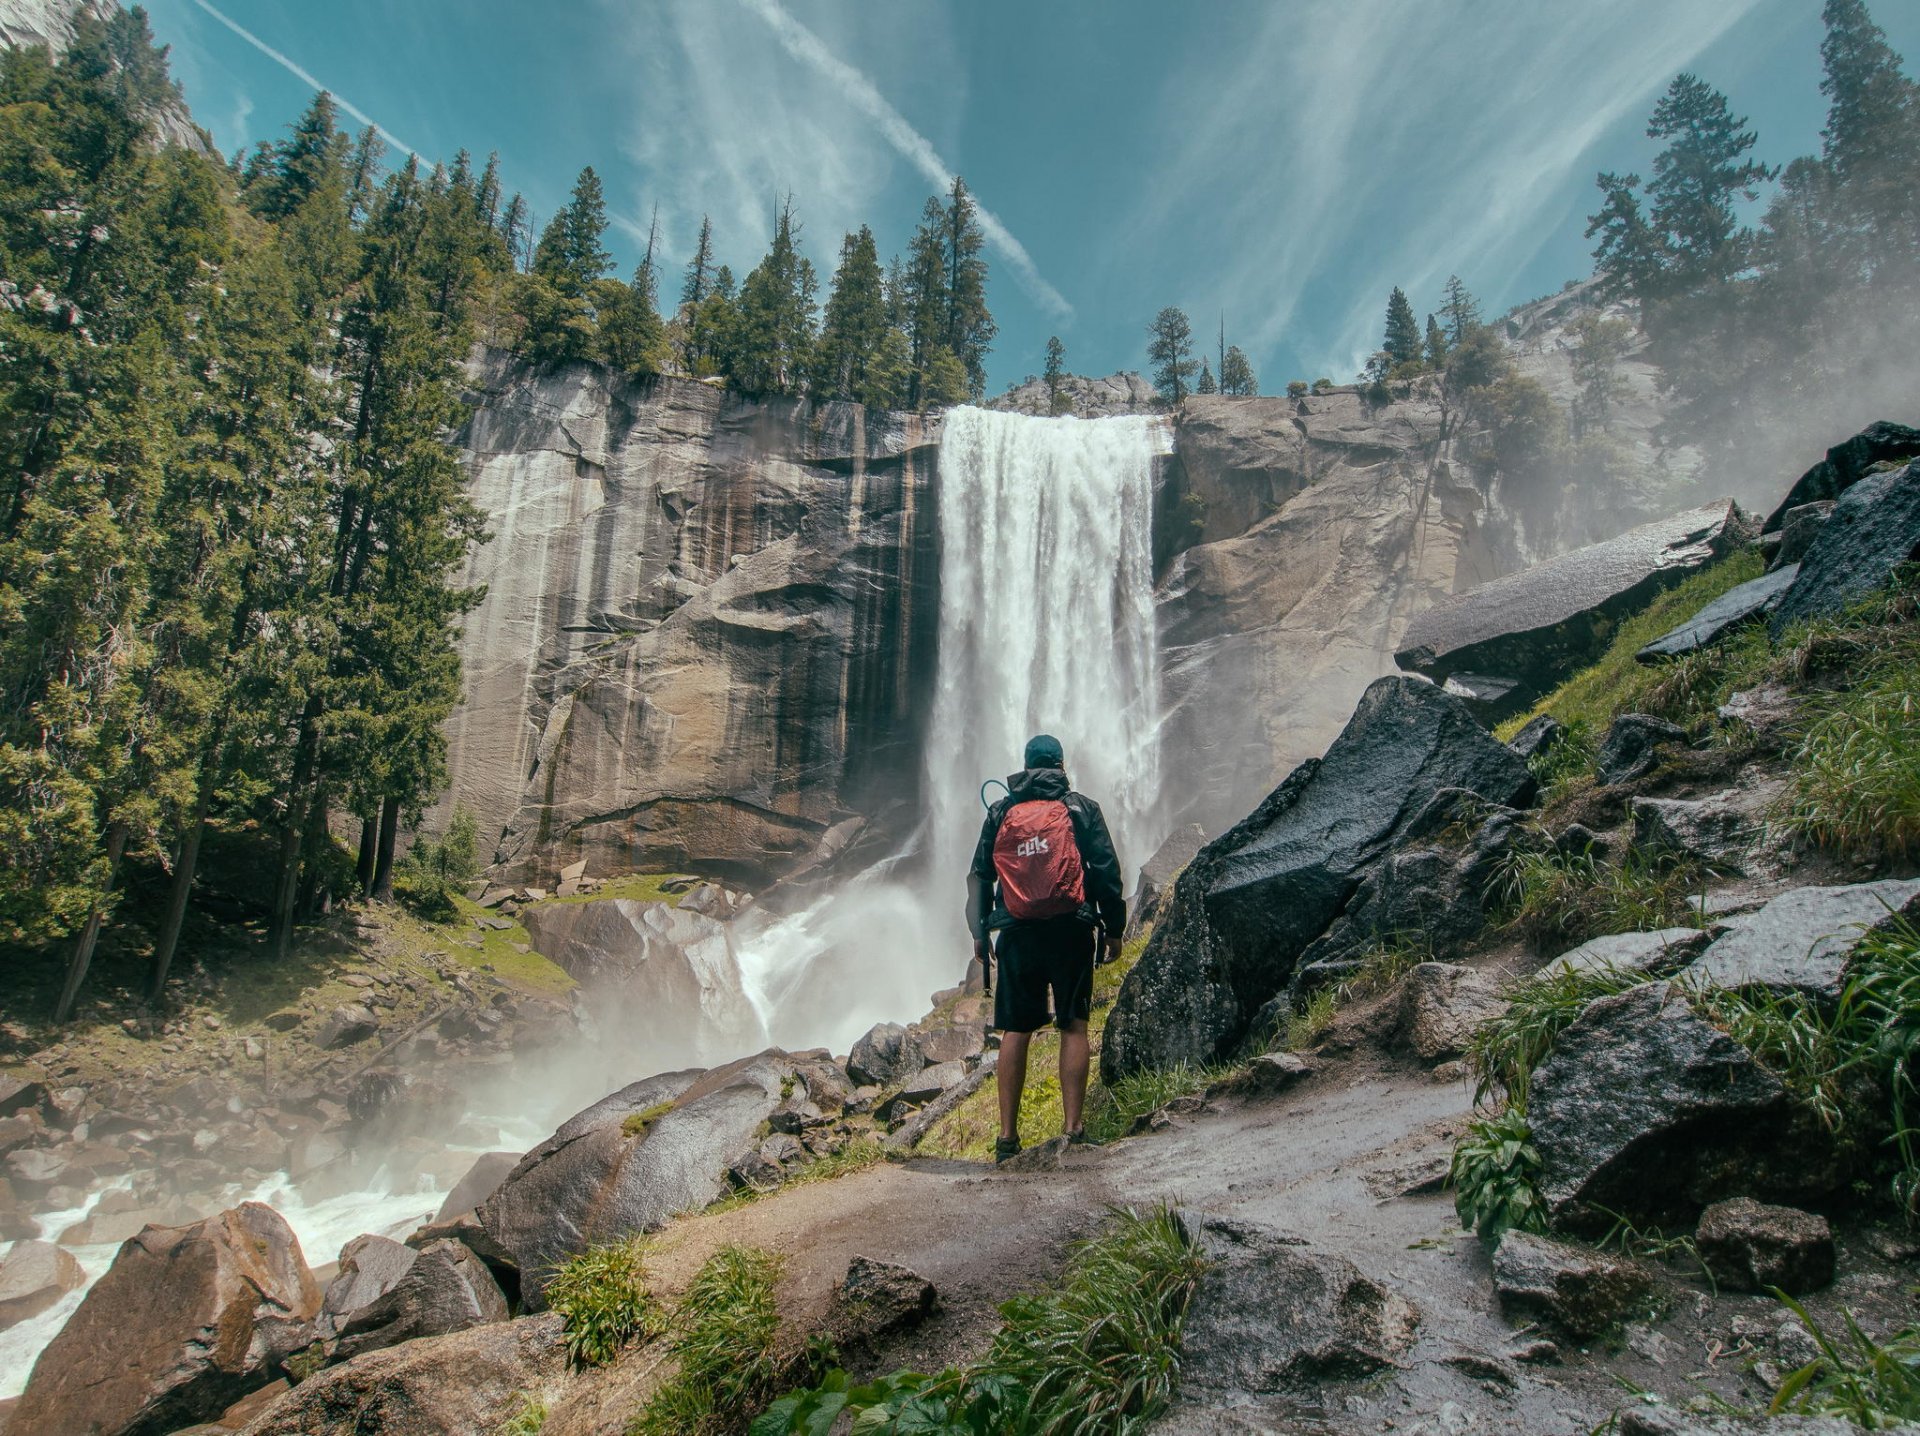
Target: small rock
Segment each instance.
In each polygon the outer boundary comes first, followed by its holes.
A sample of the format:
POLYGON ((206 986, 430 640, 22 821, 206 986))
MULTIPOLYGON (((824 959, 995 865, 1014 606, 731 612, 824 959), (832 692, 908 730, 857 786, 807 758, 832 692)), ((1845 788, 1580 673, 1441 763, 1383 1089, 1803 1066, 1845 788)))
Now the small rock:
POLYGON ((351 973, 342 977, 341 981, 347 986, 360 989, 366 989, 374 986, 374 978, 364 973, 351 973))
POLYGON ((1510 1230, 1502 1237, 1493 1259, 1494 1282, 1503 1308, 1510 1320, 1542 1320, 1580 1340, 1597 1336, 1639 1313, 1656 1288, 1652 1275, 1636 1262, 1614 1258, 1572 1243, 1537 1234, 1510 1230))
POLYGON ((1713 868, 1732 873, 1751 873, 1756 865, 1756 849, 1763 837, 1763 820, 1737 789, 1698 799, 1635 797, 1631 803, 1636 845, 1696 859, 1713 868))
POLYGON ((256 1037, 249 1035, 244 1039, 243 1046, 244 1055, 251 1060, 262 1060, 266 1054, 266 1049, 263 1043, 256 1037))
POLYGON ((1275 1050, 1261 1054, 1248 1063, 1244 1084, 1247 1090, 1266 1093, 1282 1091, 1314 1072, 1312 1064, 1298 1054, 1288 1051, 1275 1050))
POLYGON ((1733 1290, 1764 1291, 1775 1286, 1795 1296, 1825 1287, 1834 1279, 1835 1249, 1831 1228, 1823 1217, 1788 1207, 1766 1205, 1748 1198, 1736 1198, 1711 1205, 1702 1213, 1695 1238, 1702 1261, 1720 1285, 1733 1290))
POLYGON ((847 1073, 856 1085, 893 1086, 925 1066, 925 1057, 917 1042, 903 1026, 895 1023, 883 1023, 874 1027, 856 1041, 848 1058, 847 1073))
POLYGON ((838 1343, 857 1346, 920 1324, 935 1310, 938 1295, 932 1283, 904 1266, 856 1255, 835 1298, 835 1310, 828 1323, 838 1343))
POLYGON ((1459 1056, 1480 1024, 1503 1006, 1492 982, 1471 968, 1429 961, 1415 966, 1402 983, 1399 1030, 1403 1039, 1420 1059, 1430 1062, 1459 1056))
POLYGON ((331 1050, 356 1044, 375 1035, 379 1029, 378 1017, 366 1006, 361 1004, 343 1004, 331 1012, 320 1030, 317 1040, 320 1047, 331 1050))
POLYGON ((1685 730, 1665 720, 1645 714, 1629 713, 1616 718, 1608 731, 1597 756, 1596 765, 1601 781, 1610 785, 1632 781, 1652 771, 1662 747, 1688 745, 1689 739, 1685 730))
POLYGON ((1548 714, 1539 714, 1527 722, 1507 745, 1521 757, 1528 760, 1547 753, 1565 736, 1566 728, 1548 714))
POLYGON ((1051 1172, 1061 1169, 1070 1146, 1068 1138, 1061 1134, 1023 1151, 997 1164, 997 1170, 1001 1172, 1018 1173, 1051 1172))

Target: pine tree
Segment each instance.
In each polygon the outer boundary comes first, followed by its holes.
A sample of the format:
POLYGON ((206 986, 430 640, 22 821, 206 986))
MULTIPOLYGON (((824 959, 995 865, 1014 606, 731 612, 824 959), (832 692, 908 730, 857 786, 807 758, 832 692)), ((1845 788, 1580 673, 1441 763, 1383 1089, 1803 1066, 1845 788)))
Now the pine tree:
POLYGON ((1448 350, 1446 336, 1440 327, 1436 315, 1431 313, 1426 318, 1425 339, 1425 364, 1429 369, 1437 371, 1444 368, 1448 350))
POLYGON ((711 217, 703 214, 695 255, 687 266, 680 302, 684 308, 697 309, 710 291, 713 280, 713 256, 711 217))
POLYGON ((1576 390, 1570 414, 1574 437, 1610 428, 1615 409, 1628 392, 1617 368, 1633 339, 1633 326, 1624 321, 1589 311, 1580 315, 1568 329, 1575 342, 1569 357, 1576 390))
POLYGON ((1204 355, 1200 362, 1200 373, 1196 383, 1194 393, 1202 395, 1213 395, 1219 393, 1219 388, 1214 378, 1208 359, 1204 355))
POLYGON ((247 190, 247 201, 256 214, 270 220, 281 219, 297 211, 305 201, 347 163, 347 137, 337 127, 337 108, 330 93, 320 90, 286 139, 273 146, 264 170, 247 190))
POLYGON ((595 356, 599 307, 614 296, 600 287, 612 260, 603 243, 607 222, 601 182, 590 165, 581 171, 569 202, 546 226, 534 251, 530 271, 520 288, 517 306, 525 323, 520 347, 535 362, 570 362, 595 356))
POLYGON ((1747 157, 1758 138, 1742 118, 1734 118, 1725 97, 1692 74, 1681 74, 1657 104, 1647 128, 1648 137, 1669 142, 1656 158, 1646 190, 1650 203, 1648 222, 1663 259, 1664 285, 1681 288, 1729 278, 1745 264, 1746 245, 1734 211, 1734 200, 1757 198, 1757 185, 1773 177, 1773 171, 1747 157))
POLYGON ((1907 269, 1920 261, 1920 199, 1916 199, 1911 175, 1920 147, 1920 92, 1902 70, 1903 58, 1890 47, 1861 0, 1825 0, 1821 91, 1830 101, 1821 155, 1836 185, 1831 202, 1848 234, 1844 249, 1849 270, 1864 275, 1889 262, 1907 269))
POLYGON ((1457 275, 1450 275, 1445 285, 1440 314, 1444 321, 1447 344, 1450 349, 1460 345, 1472 329, 1480 323, 1480 315, 1477 301, 1457 275))
POLYGON ((346 184, 350 223, 358 223, 364 218, 378 185, 378 172, 385 156, 386 146, 374 127, 369 124, 358 133, 347 166, 346 184))
POLYGON ((1177 407, 1188 393, 1187 383, 1196 367, 1191 357, 1191 331, 1189 319, 1179 308, 1170 306, 1161 310, 1149 328, 1148 359, 1153 368, 1155 384, 1163 398, 1171 405, 1177 407))
POLYGON ((889 326, 884 282, 871 229, 864 226, 855 234, 845 235, 813 358, 812 394, 818 399, 845 399, 880 408, 892 401, 900 376, 888 372, 889 326))
POLYGON ((1409 301, 1403 291, 1396 286, 1391 293, 1386 313, 1383 352, 1388 356, 1390 372, 1417 369, 1421 361, 1422 349, 1422 336, 1409 301))
POLYGON ((965 370, 967 397, 979 399, 985 391, 985 357, 998 330, 985 301, 987 265, 983 255, 985 239, 977 218, 977 209, 962 179, 956 176, 951 185, 943 221, 942 238, 945 248, 947 316, 943 343, 965 370))
POLYGON ((1228 346, 1224 352, 1219 385, 1219 393, 1234 397, 1255 397, 1258 393, 1258 383, 1252 366, 1238 346, 1228 346))
POLYGON ((1062 381, 1064 376, 1064 346, 1058 336, 1050 336, 1046 345, 1043 375, 1047 396, 1047 412, 1051 415, 1059 415, 1063 409, 1062 381))
POLYGON ((816 282, 811 262, 797 252, 798 229, 790 196, 782 204, 769 252, 742 284, 726 370, 728 378, 745 392, 758 395, 793 395, 804 385, 813 338, 816 282))

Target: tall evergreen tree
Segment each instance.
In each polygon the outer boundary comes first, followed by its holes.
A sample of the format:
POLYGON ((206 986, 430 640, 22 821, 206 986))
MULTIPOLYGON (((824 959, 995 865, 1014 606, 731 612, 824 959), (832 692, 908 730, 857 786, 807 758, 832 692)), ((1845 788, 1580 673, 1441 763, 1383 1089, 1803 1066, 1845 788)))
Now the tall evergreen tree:
POLYGON ((1191 327, 1187 316, 1177 307, 1169 306, 1161 310, 1149 327, 1148 359, 1153 368, 1154 381, 1162 397, 1171 405, 1177 407, 1189 392, 1188 382, 1197 368, 1192 359, 1191 327))
POLYGON ((1459 346, 1480 320, 1478 302, 1457 275, 1450 275, 1445 284, 1440 314, 1445 324, 1445 333, 1449 349, 1459 346))
POLYGON ((1427 367, 1436 371, 1444 368, 1447 352, 1447 340, 1435 314, 1430 313, 1426 318, 1424 348, 1424 358, 1427 367))
POLYGON ((1062 412, 1063 404, 1062 383, 1064 376, 1064 345, 1057 335, 1049 337, 1046 347, 1043 374, 1043 379, 1046 389, 1049 415, 1057 415, 1062 412))
POLYGON ((533 253, 530 271, 520 288, 519 305, 524 324, 522 348, 536 362, 575 361, 593 357, 597 345, 596 328, 600 305, 610 296, 599 287, 612 262, 604 243, 607 221, 601 181, 590 165, 581 171, 568 204, 547 224, 533 253))
POLYGON ((1255 373, 1245 354, 1236 346, 1229 346, 1224 350, 1218 391, 1224 395, 1235 397, 1252 397, 1258 394, 1258 385, 1255 373))
POLYGON ((337 126, 337 107, 330 93, 319 91, 292 130, 288 138, 272 147, 271 158, 247 193, 249 205, 259 216, 271 220, 282 219, 298 210, 308 197, 328 183, 348 161, 347 139, 337 126))
POLYGON ((816 281, 812 265, 797 249, 798 227, 790 196, 782 203, 769 252, 742 283, 726 373, 737 386, 751 394, 788 395, 799 393, 805 381, 814 334, 816 281))
POLYGON ((998 330, 986 304, 985 289, 987 266, 983 253, 985 240, 977 216, 977 208, 962 178, 955 176, 950 189, 942 227, 946 271, 945 286, 947 309, 944 344, 965 371, 967 396, 978 400, 985 391, 985 357, 998 330))
POLYGON ((1404 292, 1397 285, 1391 292, 1386 313, 1383 350, 1389 357, 1390 368, 1394 370, 1417 368, 1421 362, 1423 339, 1411 306, 1404 292))
POLYGON ((1920 92, 1903 71, 1903 58, 1890 47, 1862 0, 1825 0, 1821 91, 1830 101, 1821 156, 1835 184, 1831 203, 1846 239, 1839 258, 1857 275, 1868 276, 1887 263, 1909 270, 1920 262, 1920 197, 1916 197, 1911 176, 1920 144, 1920 92))
POLYGON ((1678 75, 1655 108, 1647 129, 1648 137, 1669 141, 1655 160, 1647 189, 1650 227, 1663 255, 1663 287, 1684 287, 1710 280, 1725 280, 1744 266, 1747 250, 1734 208, 1736 199, 1756 199, 1759 185, 1775 172, 1748 157, 1758 137, 1733 115, 1725 97, 1692 74, 1678 75))
POLYGON ((896 369, 902 346, 892 340, 884 282, 872 231, 866 226, 844 238, 813 359, 812 393, 819 399, 849 399, 876 408, 894 402, 902 376, 896 369))

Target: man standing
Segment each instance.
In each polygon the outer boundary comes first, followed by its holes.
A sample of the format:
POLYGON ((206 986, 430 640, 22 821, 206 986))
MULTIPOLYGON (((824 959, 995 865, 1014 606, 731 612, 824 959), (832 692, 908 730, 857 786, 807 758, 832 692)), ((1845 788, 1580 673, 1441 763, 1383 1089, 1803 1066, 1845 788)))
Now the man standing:
POLYGON ((1018 1120, 1031 1036, 1051 1017, 1061 1032, 1059 1068, 1065 1135, 1084 1143, 1083 1110, 1089 1072, 1089 1020, 1096 949, 1104 962, 1117 957, 1126 919, 1120 865, 1098 804, 1069 787, 1059 740, 1042 733, 1026 744, 1023 771, 1008 778, 1009 795, 989 808, 968 878, 968 915, 976 960, 989 964, 989 934, 998 933, 999 984, 996 990, 994 1024, 1002 1033, 997 1070, 1000 1122, 995 1161, 1003 1161, 1021 1151, 1018 1120))

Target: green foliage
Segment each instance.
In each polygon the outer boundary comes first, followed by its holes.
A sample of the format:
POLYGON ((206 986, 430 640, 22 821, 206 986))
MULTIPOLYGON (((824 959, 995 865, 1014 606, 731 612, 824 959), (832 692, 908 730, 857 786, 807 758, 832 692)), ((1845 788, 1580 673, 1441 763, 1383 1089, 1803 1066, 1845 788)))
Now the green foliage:
POLYGON ((1136 1121, 1182 1097, 1198 1094, 1232 1074, 1232 1067, 1181 1063, 1167 1068, 1143 1070, 1118 1079, 1112 1086, 1102 1086, 1094 1095, 1086 1115, 1086 1129, 1097 1141, 1108 1142, 1131 1134, 1136 1121))
POLYGON ((564 1340, 570 1360, 579 1367, 607 1365, 632 1341, 655 1338, 665 1329, 664 1316, 647 1288, 643 1243, 637 1239, 590 1248, 562 1263, 544 1290, 549 1308, 564 1318, 564 1340))
POLYGON ((1456 1191, 1456 1211, 1462 1223, 1491 1247, 1506 1230, 1545 1231, 1545 1211, 1536 1187, 1541 1158, 1531 1143, 1531 1132, 1522 1107, 1512 1103, 1496 1118, 1474 1120, 1454 1150, 1450 1180, 1456 1191))
POLYGON ((493 1436, 538 1436, 543 1431, 549 1412, 545 1399, 533 1394, 525 1394, 521 1409, 509 1420, 497 1428, 493 1436))
POLYGON ((1510 987, 1503 993, 1507 1006, 1480 1024, 1470 1040, 1466 1056, 1477 1078, 1476 1103, 1486 1100, 1496 1092, 1504 1093, 1510 1108, 1525 1111, 1530 1074, 1550 1050, 1559 1033, 1572 1024, 1593 1000, 1628 990, 1647 981, 1643 975, 1606 967, 1579 972, 1557 963, 1510 987))
POLYGON ((1820 703, 1792 758, 1792 785, 1783 816, 1787 827, 1818 847, 1846 855, 1907 861, 1920 851, 1920 653, 1909 645, 1868 661, 1867 671, 1854 686, 1820 703))
POLYGON ((1214 378, 1209 361, 1203 356, 1200 365, 1200 373, 1193 392, 1200 395, 1216 395, 1219 391, 1219 387, 1214 378))
POLYGON ((668 1099, 627 1115, 623 1120, 621 1126, 623 1134, 629 1137, 637 1137, 645 1134, 656 1121, 674 1108, 676 1102, 672 1099, 668 1099))
POLYGON ((837 1370, 811 1390, 793 1393, 773 1403, 750 1427, 751 1436, 821 1436, 849 1416, 851 1432, 933 1436, 1065 1436, 1069 1433, 1141 1432, 1166 1408, 1177 1383, 1180 1328, 1206 1264, 1178 1217, 1162 1206, 1148 1211, 1116 1210, 1103 1233, 1077 1246, 1059 1285, 1002 1305, 1003 1325, 980 1363, 930 1376, 904 1370, 858 1387, 837 1370))
POLYGON ((1396 285, 1391 292, 1387 308, 1382 351, 1387 357, 1389 370, 1405 368, 1416 370, 1422 365, 1424 345, 1422 333, 1406 294, 1396 285))
POLYGON ((1699 915, 1689 899, 1703 889, 1707 870, 1687 856, 1629 846, 1618 859, 1602 859, 1590 851, 1565 852, 1549 847, 1515 849, 1502 857, 1493 884, 1499 922, 1540 948, 1551 944, 1570 945, 1603 935, 1699 924, 1699 915))
POLYGON ((669 1348, 679 1367, 628 1426, 629 1436, 721 1436, 739 1429, 766 1402, 781 1375, 773 1350, 780 1320, 774 1293, 783 1262, 775 1253, 727 1245, 705 1262, 675 1309, 666 1329, 672 1333, 669 1348))
POLYGON ((451 912, 456 899, 480 871, 476 818, 464 805, 456 805, 444 834, 437 836, 424 834, 417 836, 395 873, 395 891, 406 903, 428 917, 443 917, 451 912))
POLYGON ((1838 1415, 1867 1430, 1891 1429, 1920 1418, 1920 1331, 1910 1327, 1882 1343, 1869 1337, 1850 1312, 1843 1313, 1846 1330, 1843 1336, 1831 1335, 1800 1303, 1780 1292, 1778 1298, 1812 1334, 1821 1356, 1787 1376, 1769 1405, 1770 1414, 1838 1415))
POLYGON ((1332 380, 1326 377, 1319 377, 1313 383, 1313 392, 1318 395, 1323 395, 1331 392, 1334 386, 1332 380))
POLYGON ((1283 1039, 1287 1050, 1300 1051, 1312 1047, 1331 1027, 1337 1015, 1340 999, 1338 988, 1325 985, 1311 993, 1300 1007, 1287 1017, 1283 1039))
POLYGON ((1310 390, 1307 381, 1295 379, 1288 382, 1286 389, 1286 393, 1289 398, 1296 399, 1305 397, 1310 390))
POLYGON ((1222 360, 1218 391, 1223 395, 1234 397, 1252 397, 1258 395, 1258 382, 1250 362, 1238 346, 1228 346, 1222 360))
POLYGON ((812 392, 816 397, 848 399, 871 407, 885 407, 905 402, 906 354, 904 338, 890 320, 883 278, 871 229, 864 228, 845 237, 813 358, 812 392))
POLYGON ((1190 390, 1189 381, 1197 369, 1192 357, 1191 325, 1187 317, 1178 307, 1168 306, 1160 311, 1149 326, 1148 359, 1153 371, 1154 382, 1161 396, 1167 403, 1177 406, 1190 390))
POLYGON ((1048 414, 1055 415, 1061 414, 1068 404, 1061 387, 1065 373, 1063 344, 1057 335, 1049 337, 1046 345, 1043 375, 1048 397, 1048 414))

